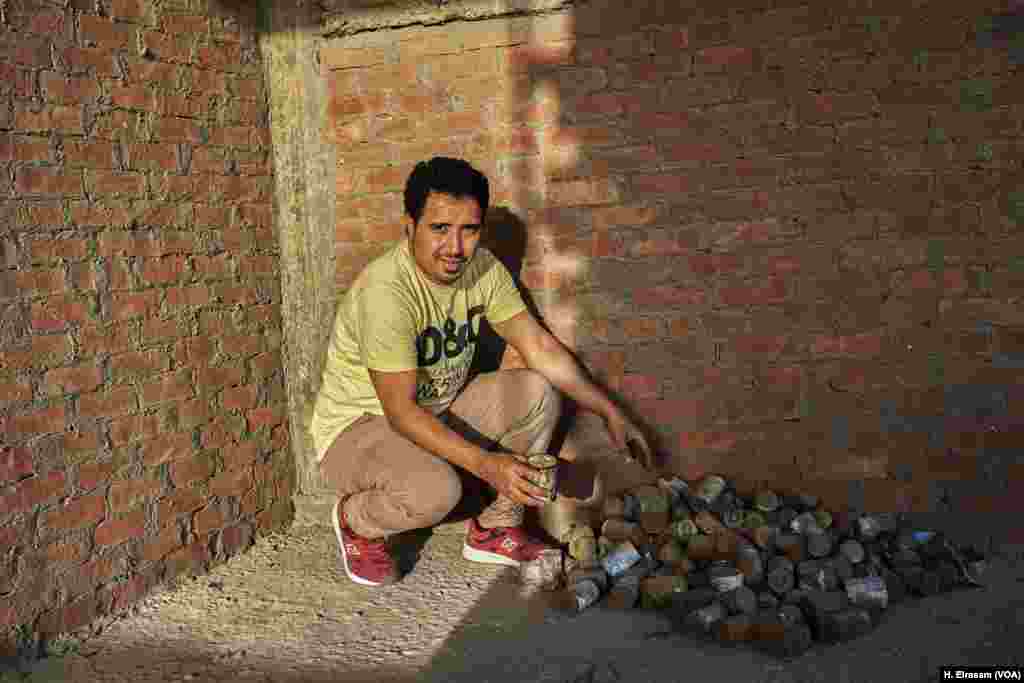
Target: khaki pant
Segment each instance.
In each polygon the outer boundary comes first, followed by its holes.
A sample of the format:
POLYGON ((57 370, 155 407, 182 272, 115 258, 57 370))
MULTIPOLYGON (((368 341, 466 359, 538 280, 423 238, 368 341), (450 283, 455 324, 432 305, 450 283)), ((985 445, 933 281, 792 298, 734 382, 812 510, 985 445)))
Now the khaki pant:
MULTIPOLYGON (((386 418, 366 414, 343 431, 328 450, 319 466, 326 479, 342 498, 348 497, 344 510, 354 533, 370 538, 384 537, 404 531, 431 526, 443 520, 461 499, 463 491, 462 479, 471 475, 429 452, 392 430, 386 418)), ((560 415, 562 397, 541 374, 527 369, 513 369, 482 374, 471 380, 440 419, 464 437, 482 447, 514 452, 543 452, 547 450, 560 415)), ((523 522, 524 506, 503 496, 499 496, 476 518, 482 527, 517 526, 523 522)))

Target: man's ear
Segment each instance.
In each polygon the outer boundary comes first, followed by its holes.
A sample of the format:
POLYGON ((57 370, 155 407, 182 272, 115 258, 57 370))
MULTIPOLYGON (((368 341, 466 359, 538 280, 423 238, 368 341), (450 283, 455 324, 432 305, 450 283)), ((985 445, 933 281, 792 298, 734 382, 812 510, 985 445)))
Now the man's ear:
POLYGON ((404 226, 404 231, 407 237, 411 238, 415 228, 415 224, 411 216, 405 214, 402 219, 404 226))

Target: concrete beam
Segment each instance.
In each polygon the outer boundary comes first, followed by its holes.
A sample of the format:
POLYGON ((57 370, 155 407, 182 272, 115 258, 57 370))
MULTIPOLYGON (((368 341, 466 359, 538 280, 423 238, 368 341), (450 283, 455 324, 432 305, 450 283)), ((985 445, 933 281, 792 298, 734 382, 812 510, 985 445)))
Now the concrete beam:
POLYGON ((478 20, 511 16, 523 16, 546 13, 563 9, 577 4, 576 0, 367 0, 322 0, 323 15, 321 31, 324 37, 335 38, 349 36, 364 32, 420 25, 426 26, 461 20, 478 20))

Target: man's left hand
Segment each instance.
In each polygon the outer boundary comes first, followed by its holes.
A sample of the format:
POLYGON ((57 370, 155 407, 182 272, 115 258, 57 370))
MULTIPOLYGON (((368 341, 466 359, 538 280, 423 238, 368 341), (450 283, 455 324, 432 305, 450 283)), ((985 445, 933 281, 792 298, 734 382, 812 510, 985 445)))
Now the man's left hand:
POLYGON ((640 465, 649 470, 653 470, 655 466, 654 454, 641 429, 630 420, 616 407, 604 418, 612 443, 617 449, 624 450, 629 449, 630 458, 638 460, 640 465))

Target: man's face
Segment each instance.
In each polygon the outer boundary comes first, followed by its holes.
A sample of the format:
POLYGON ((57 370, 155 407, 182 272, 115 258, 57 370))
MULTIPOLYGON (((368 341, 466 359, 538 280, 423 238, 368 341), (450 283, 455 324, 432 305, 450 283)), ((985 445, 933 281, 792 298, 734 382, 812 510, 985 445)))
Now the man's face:
POLYGON ((473 197, 458 198, 445 194, 430 192, 418 224, 414 224, 410 216, 405 217, 413 257, 420 270, 431 280, 439 284, 450 285, 457 281, 476 251, 483 230, 481 208, 473 197))

